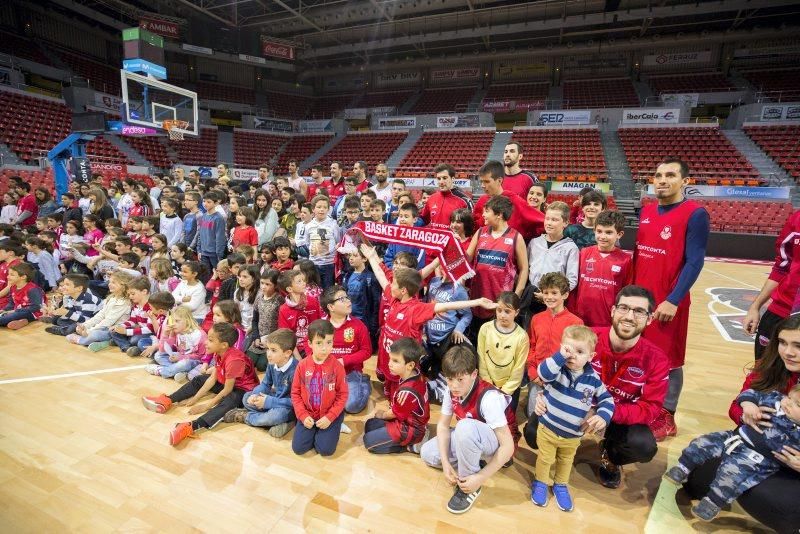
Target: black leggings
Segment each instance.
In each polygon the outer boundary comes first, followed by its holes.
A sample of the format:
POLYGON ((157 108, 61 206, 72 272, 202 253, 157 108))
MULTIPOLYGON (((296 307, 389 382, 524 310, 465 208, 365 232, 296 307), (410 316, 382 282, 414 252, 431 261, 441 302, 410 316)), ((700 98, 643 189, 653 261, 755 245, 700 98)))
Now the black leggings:
MULTIPOLYGON (((759 522, 781 534, 787 533, 797 533, 800 527, 800 474, 788 469, 782 469, 759 484, 744 492, 737 500, 744 510, 759 522)), ((715 459, 699 466, 690 475, 684 488, 691 498, 700 499, 708 493, 710 484, 713 479, 720 464, 720 459, 715 459)))
MULTIPOLYGON (((647 425, 622 425, 611 422, 605 432, 605 446, 608 452, 609 460, 616 465, 624 465, 632 463, 645 463, 650 461, 655 455, 657 451, 657 445, 652 432, 647 425)), ((529 446, 534 449, 539 448, 536 441, 539 419, 536 415, 532 414, 523 430, 524 437, 529 446)))
MULTIPOLYGON (((234 388, 232 392, 223 398, 218 404, 196 420, 193 424, 193 428, 210 428, 217 424, 229 410, 236 408, 242 407, 242 401, 243 397, 247 392, 238 388, 234 388)), ((173 402, 179 402, 191 398, 201 389, 207 379, 214 379, 214 377, 207 375, 198 375, 169 396, 173 402)), ((217 383, 211 388, 210 393, 218 393, 223 390, 224 384, 217 383)))

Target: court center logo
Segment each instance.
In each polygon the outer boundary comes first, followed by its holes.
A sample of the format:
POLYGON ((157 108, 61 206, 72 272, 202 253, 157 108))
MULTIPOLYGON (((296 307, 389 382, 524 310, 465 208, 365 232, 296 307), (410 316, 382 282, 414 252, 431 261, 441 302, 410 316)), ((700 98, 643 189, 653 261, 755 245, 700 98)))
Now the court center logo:
POLYGON ((758 290, 746 288, 720 287, 713 287, 705 290, 711 299, 708 305, 710 319, 722 337, 725 341, 753 345, 753 338, 744 332, 743 323, 747 310, 758 294, 758 290))

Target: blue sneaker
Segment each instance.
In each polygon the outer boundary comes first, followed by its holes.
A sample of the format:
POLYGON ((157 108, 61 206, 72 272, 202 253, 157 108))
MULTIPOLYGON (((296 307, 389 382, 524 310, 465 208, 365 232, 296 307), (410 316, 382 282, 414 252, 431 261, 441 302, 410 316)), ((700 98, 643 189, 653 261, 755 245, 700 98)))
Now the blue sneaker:
POLYGON ((531 498, 532 502, 538 506, 542 507, 546 506, 548 502, 549 490, 548 486, 542 482, 535 480, 532 485, 531 492, 531 498))
POLYGON ((563 484, 553 484, 553 492, 559 509, 566 512, 571 512, 574 507, 572 499, 567 486, 563 484))

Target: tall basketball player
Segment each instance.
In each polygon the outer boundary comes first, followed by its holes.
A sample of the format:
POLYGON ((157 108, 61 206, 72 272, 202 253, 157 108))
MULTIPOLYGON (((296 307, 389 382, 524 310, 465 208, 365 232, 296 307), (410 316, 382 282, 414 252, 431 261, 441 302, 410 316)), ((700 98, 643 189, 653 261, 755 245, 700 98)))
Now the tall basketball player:
POLYGON ((654 294, 657 304, 651 325, 644 331, 644 337, 660 347, 667 355, 670 361, 669 388, 661 413, 650 425, 657 442, 678 433, 674 417, 682 387, 690 304, 690 290, 702 270, 710 228, 708 212, 696 202, 684 198, 683 188, 689 181, 689 166, 679 158, 667 157, 657 168, 653 181, 657 202, 642 207, 634 259, 634 284, 647 288, 654 294))

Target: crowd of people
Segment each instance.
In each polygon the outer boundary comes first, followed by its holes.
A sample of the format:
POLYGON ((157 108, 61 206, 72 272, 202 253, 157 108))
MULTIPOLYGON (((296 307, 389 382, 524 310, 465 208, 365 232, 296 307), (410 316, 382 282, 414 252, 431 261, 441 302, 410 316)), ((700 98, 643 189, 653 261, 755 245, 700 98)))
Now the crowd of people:
MULTIPOLYGON (((627 222, 623 214, 608 209, 604 193, 587 187, 573 205, 547 201, 547 186, 522 168, 524 147, 514 141, 505 147, 503 161, 489 161, 477 172, 484 194, 474 203, 471 195, 455 185, 455 168, 443 162, 432 170, 437 187, 416 198, 401 179, 391 179, 386 165, 378 164, 370 182, 367 162, 356 162, 347 178, 341 163, 313 167, 307 181, 291 161, 288 176, 273 176, 266 165, 251 182, 233 182, 224 163, 210 179, 177 167, 171 177, 156 175, 151 186, 136 181, 73 183, 56 204, 49 191, 13 178, 0 225, 0 326, 17 330, 35 322, 47 322, 46 332, 92 351, 115 350, 149 361, 146 372, 179 384, 172 392, 143 397, 144 408, 162 414, 178 403, 198 418, 176 425, 169 435, 172 446, 222 421, 264 428, 276 439, 290 434, 294 453, 335 454, 341 432, 350 432, 345 417, 365 411, 373 388, 363 364, 374 355, 383 397, 365 424, 364 447, 374 454, 416 452, 427 465, 439 468, 455 490, 446 507, 453 514, 471 509, 487 480, 512 463, 520 438, 538 452, 530 489, 533 504, 547 506, 551 493, 561 511, 575 508, 568 484, 575 453, 584 433, 599 434, 599 482, 607 488, 619 488, 624 465, 652 460, 659 442, 677 434, 675 416, 682 388, 691 288, 702 270, 709 230, 708 212, 682 195, 690 170, 680 158, 665 158, 652 176, 657 201, 643 206, 633 256, 618 248, 627 222), (456 255, 427 245, 445 229, 456 255), (434 436, 429 436, 430 403, 442 405, 434 436), (517 407, 524 392, 526 421, 520 432, 517 407), (398 234, 387 227, 419 230, 398 234)), ((800 489, 800 389, 800 322, 785 305, 758 325, 757 362, 730 411, 737 429, 703 436, 694 441, 665 476, 701 499, 692 511, 708 521, 734 498, 766 525, 782 525, 798 516, 782 498, 800 489)), ((761 306, 781 281, 793 276, 796 263, 777 266, 746 320, 747 331, 755 332, 761 306)))

